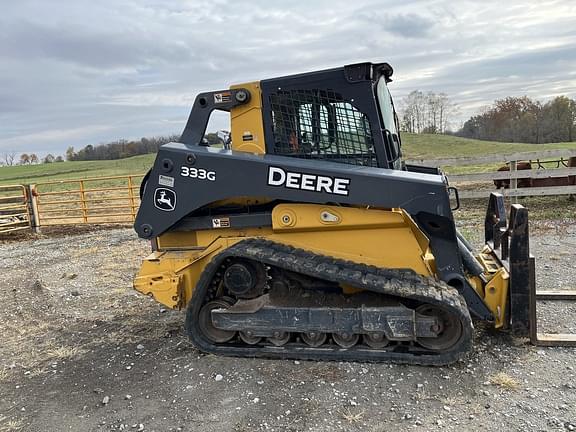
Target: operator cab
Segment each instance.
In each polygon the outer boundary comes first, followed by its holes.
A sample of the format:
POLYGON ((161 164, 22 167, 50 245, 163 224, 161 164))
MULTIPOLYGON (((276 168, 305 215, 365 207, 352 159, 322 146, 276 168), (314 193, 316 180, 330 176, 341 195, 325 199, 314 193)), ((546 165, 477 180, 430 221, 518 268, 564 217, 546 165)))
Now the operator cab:
POLYGON ((267 153, 303 158, 318 159, 363 166, 401 169, 400 137, 393 102, 387 85, 393 70, 387 63, 379 64, 363 63, 334 69, 279 78, 262 81, 263 112, 267 149, 267 153))

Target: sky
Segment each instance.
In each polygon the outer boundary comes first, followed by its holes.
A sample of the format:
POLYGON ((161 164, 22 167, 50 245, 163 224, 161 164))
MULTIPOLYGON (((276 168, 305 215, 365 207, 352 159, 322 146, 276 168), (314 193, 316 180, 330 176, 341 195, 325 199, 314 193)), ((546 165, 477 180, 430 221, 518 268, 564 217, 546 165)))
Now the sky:
MULTIPOLYGON (((109 141, 181 133, 196 93, 225 88, 232 84, 366 61, 391 63, 395 71, 390 88, 397 103, 412 90, 444 92, 460 107, 454 127, 500 97, 525 95, 542 101, 561 94, 576 98, 576 0, 485 0, 477 1, 457 0, 275 0, 20 0, 3 2, 0 18, 0 154, 6 151, 63 154, 68 146, 80 147, 109 141)), ((225 119, 218 116, 209 129, 226 128, 225 119)))

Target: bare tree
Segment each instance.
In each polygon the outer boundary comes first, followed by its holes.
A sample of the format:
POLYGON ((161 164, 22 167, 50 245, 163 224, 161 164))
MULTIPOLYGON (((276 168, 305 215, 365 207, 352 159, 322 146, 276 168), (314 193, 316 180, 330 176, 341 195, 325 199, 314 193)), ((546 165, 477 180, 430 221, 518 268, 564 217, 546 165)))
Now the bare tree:
POLYGON ((43 162, 46 163, 53 163, 55 160, 54 156, 52 154, 48 154, 44 157, 43 162))
POLYGON ((449 126, 450 120, 457 110, 456 105, 450 101, 449 97, 444 93, 437 94, 433 92, 424 93, 418 90, 415 90, 402 100, 401 106, 402 118, 402 126, 405 131, 413 133, 444 133, 449 126))
POLYGON ((14 161, 16 157, 16 152, 12 151, 8 151, 3 153, 2 158, 5 165, 10 166, 14 165, 14 161))
POLYGON ((31 164, 35 164, 39 163, 39 159, 37 155, 35 153, 31 153, 33 154, 30 154, 30 162, 31 164))

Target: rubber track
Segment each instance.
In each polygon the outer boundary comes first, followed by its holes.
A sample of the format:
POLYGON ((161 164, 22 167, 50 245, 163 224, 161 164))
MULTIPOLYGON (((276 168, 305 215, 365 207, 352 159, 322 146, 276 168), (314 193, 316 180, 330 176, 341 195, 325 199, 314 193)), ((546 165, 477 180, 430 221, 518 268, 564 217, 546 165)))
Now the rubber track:
POLYGON ((440 281, 423 277, 409 269, 385 269, 315 254, 303 250, 257 238, 251 238, 237 243, 214 257, 204 270, 196 287, 187 309, 186 322, 186 330, 193 343, 201 350, 216 354, 229 356, 338 361, 390 362, 419 365, 445 365, 456 361, 471 349, 473 328, 469 312, 464 300, 457 290, 440 281), (399 352, 384 349, 378 350, 360 345, 347 350, 326 345, 316 348, 288 343, 282 347, 241 345, 237 343, 214 344, 203 336, 198 325, 199 310, 207 301, 212 281, 225 260, 233 257, 240 257, 255 260, 269 265, 333 282, 343 283, 379 293, 441 306, 458 316, 462 324, 463 335, 457 344, 445 352, 435 352, 419 347, 413 351, 399 352))

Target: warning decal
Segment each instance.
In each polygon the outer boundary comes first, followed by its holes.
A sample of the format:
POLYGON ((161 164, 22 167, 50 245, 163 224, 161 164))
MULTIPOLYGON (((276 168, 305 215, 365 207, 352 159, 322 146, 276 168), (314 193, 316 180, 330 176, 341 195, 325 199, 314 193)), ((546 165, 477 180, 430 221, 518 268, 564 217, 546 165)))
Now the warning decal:
POLYGON ((225 92, 221 93, 215 93, 214 96, 214 103, 217 104, 223 103, 230 102, 231 98, 231 93, 229 92, 225 92))

